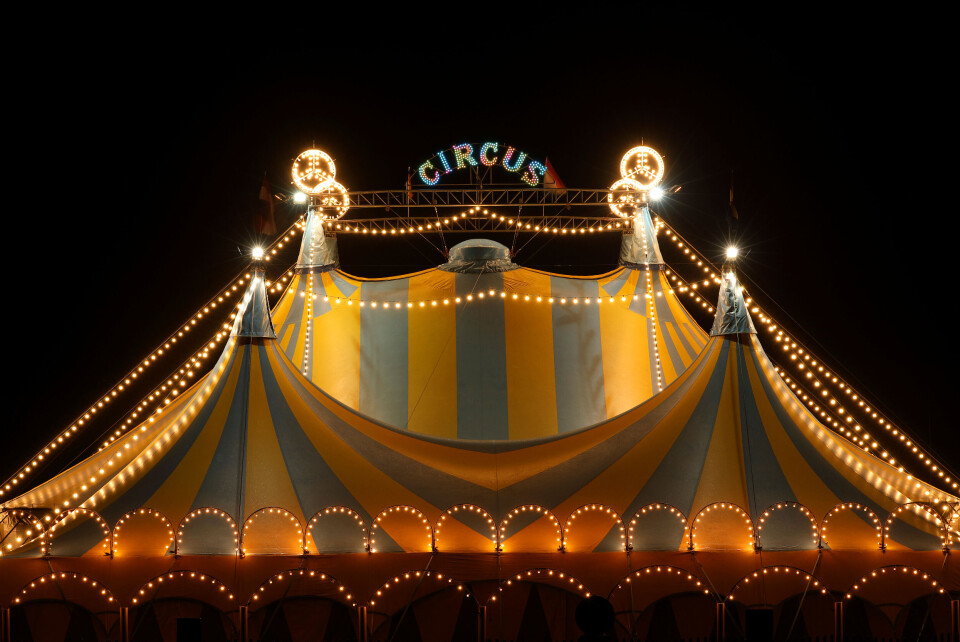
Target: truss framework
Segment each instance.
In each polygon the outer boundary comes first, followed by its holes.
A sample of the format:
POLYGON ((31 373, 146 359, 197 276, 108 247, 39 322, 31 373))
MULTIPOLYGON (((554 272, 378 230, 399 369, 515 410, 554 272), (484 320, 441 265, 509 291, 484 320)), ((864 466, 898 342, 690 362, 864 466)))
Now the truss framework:
POLYGON ((457 207, 524 206, 606 206, 609 189, 544 188, 473 186, 466 186, 458 188, 358 191, 349 192, 350 207, 362 209, 381 208, 457 207))

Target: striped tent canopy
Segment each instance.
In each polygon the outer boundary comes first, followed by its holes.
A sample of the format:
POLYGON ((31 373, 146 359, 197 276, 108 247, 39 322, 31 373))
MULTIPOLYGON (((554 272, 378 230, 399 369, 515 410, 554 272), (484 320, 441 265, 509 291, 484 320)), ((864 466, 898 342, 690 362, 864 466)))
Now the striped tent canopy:
MULTIPOLYGON (((491 241, 473 240, 453 247, 448 265, 396 278, 362 280, 322 262, 303 261, 273 315, 281 350, 307 378, 338 401, 379 422, 422 435, 473 440, 526 440, 566 434, 610 419, 637 406, 663 390, 691 365, 706 343, 706 334, 682 307, 666 276, 648 214, 644 209, 646 235, 634 234, 652 248, 648 259, 596 277, 576 278, 519 267, 509 262, 507 248, 491 241), (497 271, 484 270, 482 260, 471 263, 476 269, 457 271, 463 257, 486 250, 493 250, 490 262, 497 271)), ((311 246, 310 224, 303 245, 311 246)))
MULTIPOLYGON (((214 369, 165 410, 87 460, 3 506, 64 519, 43 542, 28 542, 20 554, 82 555, 110 549, 117 555, 178 552, 230 553, 237 547, 248 553, 375 551, 517 551, 658 549, 816 548, 819 535, 824 546, 940 548, 945 532, 932 504, 958 500, 862 451, 820 423, 783 383, 752 332, 715 330, 693 362, 647 402, 588 428, 530 440, 490 439, 465 440, 419 433, 370 418, 315 384, 288 355, 263 311, 266 297, 262 277, 253 280, 229 341, 214 369)), ((732 302, 733 314, 747 315, 736 282, 725 280, 721 296, 732 302)), ((504 300, 473 300, 459 308, 484 315, 484 305, 510 311, 504 300)), ((540 314, 535 305, 523 313, 540 314)))

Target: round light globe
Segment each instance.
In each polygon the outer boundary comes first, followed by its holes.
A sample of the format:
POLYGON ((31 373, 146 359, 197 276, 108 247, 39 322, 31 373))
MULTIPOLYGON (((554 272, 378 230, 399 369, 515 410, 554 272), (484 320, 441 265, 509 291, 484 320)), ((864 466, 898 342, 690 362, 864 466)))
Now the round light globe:
POLYGON ((732 259, 736 259, 738 255, 738 251, 736 247, 731 246, 726 249, 726 257, 728 260, 732 259))

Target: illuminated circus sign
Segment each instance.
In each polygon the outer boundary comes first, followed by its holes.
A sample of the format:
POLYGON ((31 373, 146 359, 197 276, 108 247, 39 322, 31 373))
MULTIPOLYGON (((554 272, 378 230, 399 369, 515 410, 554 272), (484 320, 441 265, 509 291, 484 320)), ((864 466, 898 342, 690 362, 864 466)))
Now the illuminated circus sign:
POLYGON ((546 165, 530 157, 526 153, 506 144, 495 142, 485 142, 478 145, 467 143, 460 143, 439 152, 433 157, 419 166, 418 174, 424 184, 430 186, 437 185, 443 176, 460 169, 483 166, 488 167, 499 166, 510 172, 518 173, 523 181, 532 187, 540 186, 547 169, 546 165))

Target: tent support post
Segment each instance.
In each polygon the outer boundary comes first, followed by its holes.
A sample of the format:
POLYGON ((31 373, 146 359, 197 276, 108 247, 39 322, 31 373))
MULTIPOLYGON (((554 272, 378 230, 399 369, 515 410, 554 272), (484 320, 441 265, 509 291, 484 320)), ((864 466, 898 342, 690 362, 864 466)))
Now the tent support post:
POLYGON ((717 642, 722 642, 726 639, 725 632, 725 602, 719 602, 716 606, 716 622, 717 642))
POLYGON ((951 600, 951 636, 950 638, 952 642, 958 642, 958 638, 960 638, 960 600, 951 600))
POLYGON ((121 642, 130 642, 129 616, 129 607, 121 607, 120 612, 120 636, 121 642))
POLYGON ((249 640, 248 617, 248 606, 239 606, 239 629, 241 642, 246 642, 249 640))
POLYGON ((368 630, 368 614, 366 606, 358 606, 358 624, 359 642, 368 642, 369 637, 368 630))
POLYGON ((478 642, 485 642, 486 638, 486 633, 485 629, 486 621, 487 607, 484 605, 478 608, 477 620, 478 642))
POLYGON ((834 619, 835 623, 834 642, 842 642, 843 638, 843 601, 839 601, 834 603, 834 619))

